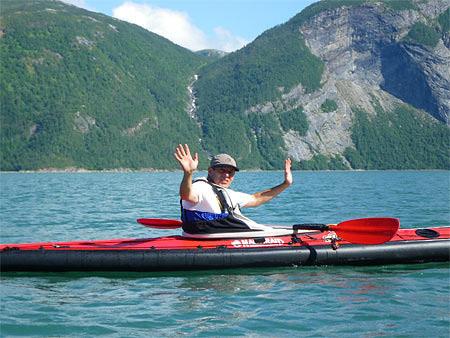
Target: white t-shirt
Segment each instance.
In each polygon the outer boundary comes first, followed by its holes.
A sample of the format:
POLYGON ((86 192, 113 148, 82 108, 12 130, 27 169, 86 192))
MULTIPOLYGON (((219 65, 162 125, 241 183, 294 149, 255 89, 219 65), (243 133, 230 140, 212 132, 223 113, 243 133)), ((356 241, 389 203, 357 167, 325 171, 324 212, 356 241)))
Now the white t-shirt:
MULTIPOLYGON (((213 213, 218 214, 222 213, 220 203, 216 194, 210 184, 202 180, 193 183, 192 187, 194 192, 198 197, 198 203, 193 203, 183 200, 182 203, 183 208, 189 210, 213 213)), ((225 191, 224 195, 229 205, 232 206, 235 212, 239 213, 239 208, 246 207, 244 206, 254 199, 252 195, 225 188, 220 188, 225 191)))
MULTIPOLYGON (((198 197, 198 203, 193 203, 183 200, 182 203, 183 208, 187 210, 212 213, 217 214, 221 214, 222 212, 218 198, 210 184, 200 179, 193 184, 193 189, 198 197)), ((239 208, 245 207, 249 202, 253 201, 253 196, 249 194, 240 192, 225 188, 219 188, 225 191, 224 194, 228 204, 233 208, 234 216, 242 221, 253 230, 272 230, 272 228, 258 223, 248 218, 241 214, 239 208)))

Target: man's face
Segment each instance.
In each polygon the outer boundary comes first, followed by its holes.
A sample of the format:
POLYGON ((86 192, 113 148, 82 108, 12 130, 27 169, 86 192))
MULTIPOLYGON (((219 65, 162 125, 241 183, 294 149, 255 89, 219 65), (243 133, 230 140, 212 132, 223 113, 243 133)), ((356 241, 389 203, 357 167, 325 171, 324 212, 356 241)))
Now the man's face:
POLYGON ((215 184, 225 188, 228 188, 231 184, 234 178, 235 173, 235 169, 233 167, 229 166, 216 166, 218 167, 210 168, 208 170, 208 175, 211 181, 215 184))

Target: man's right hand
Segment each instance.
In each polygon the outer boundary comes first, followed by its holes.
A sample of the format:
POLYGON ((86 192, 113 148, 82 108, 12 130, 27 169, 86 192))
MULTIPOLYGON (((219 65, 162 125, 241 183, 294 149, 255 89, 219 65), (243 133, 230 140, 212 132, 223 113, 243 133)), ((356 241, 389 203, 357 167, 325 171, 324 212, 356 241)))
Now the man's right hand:
POLYGON ((175 158, 179 163, 183 171, 188 174, 191 174, 197 169, 198 165, 198 153, 195 153, 193 158, 190 152, 189 146, 187 144, 183 145, 179 144, 176 149, 174 155, 175 158))

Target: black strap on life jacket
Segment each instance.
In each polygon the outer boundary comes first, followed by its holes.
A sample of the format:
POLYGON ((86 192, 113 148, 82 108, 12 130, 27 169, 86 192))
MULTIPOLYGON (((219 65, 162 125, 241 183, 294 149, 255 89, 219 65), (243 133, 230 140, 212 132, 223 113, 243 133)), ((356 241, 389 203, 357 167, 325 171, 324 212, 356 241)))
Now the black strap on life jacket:
POLYGON ((233 210, 232 206, 229 205, 225 196, 224 190, 219 188, 214 184, 208 181, 206 182, 211 186, 219 201, 220 206, 221 208, 221 212, 228 212, 229 214, 233 214, 233 210))
POLYGON ((212 188, 218 199, 222 213, 227 212, 230 214, 233 214, 233 208, 228 202, 225 196, 224 190, 215 184, 205 179, 200 178, 196 180, 192 183, 195 183, 199 181, 202 181, 208 183, 212 188))

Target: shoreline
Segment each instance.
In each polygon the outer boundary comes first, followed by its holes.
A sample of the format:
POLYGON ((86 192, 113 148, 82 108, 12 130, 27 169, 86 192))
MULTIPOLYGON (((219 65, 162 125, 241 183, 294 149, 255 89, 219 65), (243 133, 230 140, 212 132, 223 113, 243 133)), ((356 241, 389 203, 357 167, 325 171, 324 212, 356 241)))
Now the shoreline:
POLYGON ((125 168, 107 169, 97 169, 75 168, 66 168, 62 169, 58 168, 47 168, 43 169, 30 170, 8 171, 0 171, 0 173, 42 173, 130 173, 147 172, 151 173, 162 172, 172 172, 177 170, 163 169, 146 168, 136 169, 125 168))
MULTIPOLYGON (((100 170, 81 168, 66 168, 62 169, 56 168, 44 168, 46 169, 10 171, 0 171, 0 174, 38 174, 40 173, 45 174, 52 173, 56 174, 63 173, 75 173, 73 174, 82 173, 155 173, 181 172, 181 169, 159 169, 149 168, 133 169, 127 168, 105 169, 98 169, 100 170)), ((293 169, 292 172, 366 172, 450 172, 448 169, 374 169, 366 170, 362 169, 334 170, 326 169, 328 170, 305 170, 293 169)), ((240 172, 277 172, 284 171, 281 169, 269 170, 257 169, 241 169, 240 172)), ((207 169, 201 169, 196 172, 202 172, 207 171, 207 169)))

